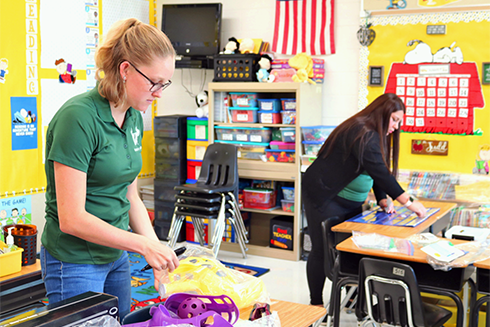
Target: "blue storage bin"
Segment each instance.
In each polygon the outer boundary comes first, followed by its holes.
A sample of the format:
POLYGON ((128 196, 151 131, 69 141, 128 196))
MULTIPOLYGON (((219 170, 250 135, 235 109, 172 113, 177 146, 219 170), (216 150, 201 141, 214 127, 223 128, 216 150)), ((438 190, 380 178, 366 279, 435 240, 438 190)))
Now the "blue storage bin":
POLYGON ((275 111, 277 112, 281 110, 281 101, 278 99, 258 99, 259 105, 260 110, 267 111, 275 111))
POLYGON ((294 187, 289 187, 283 186, 282 188, 283 196, 285 200, 294 201, 295 194, 295 190, 294 187))

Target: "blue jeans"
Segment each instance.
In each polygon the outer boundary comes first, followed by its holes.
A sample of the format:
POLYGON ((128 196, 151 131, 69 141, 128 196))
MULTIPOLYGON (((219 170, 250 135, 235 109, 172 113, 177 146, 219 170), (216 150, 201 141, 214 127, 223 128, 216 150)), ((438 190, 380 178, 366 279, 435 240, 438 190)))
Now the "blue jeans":
POLYGON ((131 282, 129 261, 127 252, 125 250, 120 258, 112 263, 96 265, 92 264, 77 264, 60 261, 55 258, 42 246, 41 249, 41 262, 42 274, 48 298, 50 303, 55 303, 86 292, 90 291, 109 294, 118 297, 119 315, 121 320, 130 311, 131 299, 131 282))

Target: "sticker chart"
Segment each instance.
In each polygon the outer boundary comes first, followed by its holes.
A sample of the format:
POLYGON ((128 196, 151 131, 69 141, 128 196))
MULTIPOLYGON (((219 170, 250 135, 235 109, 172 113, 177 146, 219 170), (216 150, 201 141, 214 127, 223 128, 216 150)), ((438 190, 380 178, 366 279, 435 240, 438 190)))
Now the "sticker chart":
POLYGON ((366 211, 346 221, 352 222, 361 223, 366 223, 389 226, 410 227, 415 227, 440 210, 440 208, 427 208, 427 214, 424 218, 420 218, 413 212, 405 207, 397 206, 395 208, 396 212, 391 214, 386 213, 378 207, 373 208, 372 210, 366 211))

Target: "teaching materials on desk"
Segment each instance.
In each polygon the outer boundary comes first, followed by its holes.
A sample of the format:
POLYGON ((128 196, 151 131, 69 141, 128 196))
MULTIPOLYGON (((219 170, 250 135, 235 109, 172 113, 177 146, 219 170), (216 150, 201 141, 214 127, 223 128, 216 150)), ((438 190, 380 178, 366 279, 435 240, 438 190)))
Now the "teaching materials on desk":
POLYGON ((389 252, 394 252, 401 253, 407 255, 412 256, 414 252, 414 247, 411 241, 404 239, 392 237, 387 236, 374 233, 366 233, 355 231, 353 231, 353 241, 356 245, 358 247, 362 249, 368 249, 381 250, 389 252))
POLYGON ((446 262, 450 262, 466 254, 466 252, 462 250, 455 247, 454 244, 449 241, 439 241, 439 242, 431 244, 420 249, 438 261, 446 262))
POLYGON ((445 232, 445 238, 458 239, 472 241, 477 241, 482 242, 486 240, 490 234, 490 229, 484 228, 472 227, 456 225, 451 228, 445 232))
POLYGON ((385 211, 381 210, 379 205, 371 210, 366 211, 346 221, 350 222, 375 224, 388 226, 411 227, 415 227, 440 210, 439 208, 427 208, 427 213, 425 217, 420 218, 413 212, 406 207, 400 206, 395 207, 395 213, 386 213, 385 211))

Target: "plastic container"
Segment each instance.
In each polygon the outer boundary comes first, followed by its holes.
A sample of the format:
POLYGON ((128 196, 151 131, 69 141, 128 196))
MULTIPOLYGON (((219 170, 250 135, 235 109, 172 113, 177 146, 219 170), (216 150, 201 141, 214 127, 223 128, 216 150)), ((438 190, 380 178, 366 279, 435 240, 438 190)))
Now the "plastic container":
POLYGON ((276 192, 271 189, 264 189, 246 188, 243 190, 244 202, 244 208, 265 209, 269 209, 275 207, 276 201, 276 192))
POLYGON ((296 124, 296 111, 281 111, 281 115, 282 123, 285 124, 289 124, 293 125, 296 124))
POLYGON ((9 234, 8 230, 11 228, 11 233, 14 240, 14 244, 18 247, 23 249, 21 257, 21 266, 27 266, 36 263, 37 245, 37 228, 35 225, 27 224, 10 224, 3 227, 4 236, 9 234))
POLYGON ((181 160, 173 159, 169 160, 161 159, 155 159, 155 177, 169 182, 171 181, 176 183, 176 185, 183 183, 186 179, 186 164, 187 164, 186 160, 181 160))
POLYGON ((197 180, 199 177, 202 165, 202 160, 187 160, 187 177, 188 179, 197 180))
POLYGON ((301 158, 301 165, 308 166, 312 164, 317 157, 315 156, 306 155, 302 155, 301 158))
POLYGON ((208 141, 194 140, 188 139, 187 142, 187 159, 194 160, 203 160, 208 144, 208 141))
POLYGON ((265 160, 266 156, 265 151, 269 144, 270 143, 261 143, 243 142, 239 143, 230 141, 223 141, 217 140, 216 143, 220 143, 233 144, 237 146, 238 148, 237 154, 237 158, 241 159, 258 160, 265 160))
POLYGON ((249 92, 230 92, 233 107, 257 107, 257 93, 249 92))
POLYGON ((185 139, 181 138, 171 138, 155 137, 155 158, 173 158, 177 159, 185 157, 185 139))
POLYGON ((278 150, 266 149, 266 156, 268 161, 273 162, 281 162, 294 163, 295 161, 295 150, 278 150))
POLYGON ((234 107, 230 107, 229 109, 231 113, 232 117, 232 122, 241 123, 257 123, 258 121, 258 109, 257 107, 253 107, 245 109, 245 108, 234 107))
POLYGON ((295 111, 296 109, 296 99, 292 98, 282 98, 281 101, 282 110, 290 110, 295 111))
POLYGON ((171 115, 167 116, 154 116, 154 136, 157 137, 185 138, 187 133, 186 131, 187 127, 187 120, 188 116, 182 115, 171 115))
POLYGON ((258 99, 259 106, 260 110, 265 111, 272 111, 279 112, 281 109, 281 101, 278 99, 258 99))
POLYGON ((282 201, 281 199, 282 210, 288 212, 290 212, 294 213, 294 200, 291 200, 293 201, 283 199, 282 201))
POLYGON ((175 196, 176 192, 174 188, 177 184, 174 182, 165 181, 160 179, 154 179, 154 200, 169 201, 175 201, 175 196))
POLYGON ((270 148, 274 150, 295 150, 295 143, 293 142, 272 141, 271 141, 270 144, 270 148))
POLYGON ((296 129, 293 127, 281 127, 280 129, 282 136, 282 142, 295 142, 296 138, 296 129))
POLYGON ((312 155, 316 156, 323 145, 325 143, 322 141, 303 141, 302 143, 304 147, 305 154, 308 155, 312 155))
POLYGON ((315 142, 325 141, 333 130, 337 127, 335 126, 326 126, 321 125, 317 126, 307 126, 301 127, 302 132, 304 141, 317 141, 315 142))
MULTIPOLYGON (((24 249, 19 247, 15 250, 11 252, 0 255, 0 277, 1 277, 15 273, 20 272, 22 268, 22 254, 24 249)), ((0 248, 5 248, 8 246, 4 242, 0 241, 0 248)))
POLYGON ((190 118, 187 118, 187 138, 190 139, 207 140, 208 138, 208 118, 207 118, 188 117, 190 118))
POLYGON ((281 113, 280 112, 268 111, 264 111, 258 110, 259 118, 260 123, 275 124, 280 124, 282 121, 281 113))
POLYGON ((269 128, 265 128, 245 127, 237 128, 229 126, 222 127, 215 127, 216 134, 217 136, 217 140, 230 141, 245 142, 249 142, 266 143, 270 142, 272 130, 269 128))
POLYGON ((290 187, 284 186, 280 189, 282 189, 284 200, 294 201, 295 194, 295 190, 294 187, 290 187))

